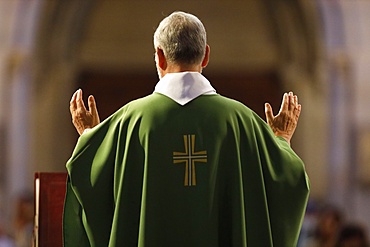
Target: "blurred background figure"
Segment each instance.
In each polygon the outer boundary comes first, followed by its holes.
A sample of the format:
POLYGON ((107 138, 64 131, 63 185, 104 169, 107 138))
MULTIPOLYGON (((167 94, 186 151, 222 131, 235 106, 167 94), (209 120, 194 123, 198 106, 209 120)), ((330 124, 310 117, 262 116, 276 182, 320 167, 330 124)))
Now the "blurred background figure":
POLYGON ((339 232, 341 228, 343 220, 342 212, 337 208, 333 206, 329 205, 319 210, 317 216, 317 222, 313 232, 312 232, 311 236, 306 236, 305 240, 302 240, 299 246, 302 247, 334 247, 337 241, 339 232))
POLYGON ((318 218, 318 205, 315 201, 311 199, 308 203, 305 216, 302 225, 301 233, 300 234, 298 243, 297 247, 305 246, 307 245, 307 241, 309 241, 315 234, 318 218))
POLYGON ((33 194, 29 193, 23 193, 18 199, 16 205, 15 219, 14 226, 14 235, 16 247, 29 247, 32 245, 33 227, 34 213, 34 209, 33 194))
POLYGON ((2 219, 2 215, 0 215, 0 247, 15 247, 13 239, 9 236, 5 230, 4 220, 2 219))
POLYGON ((337 243, 334 247, 368 247, 369 245, 368 238, 364 226, 363 228, 360 224, 350 223, 352 224, 347 224, 343 226, 339 233, 337 243))

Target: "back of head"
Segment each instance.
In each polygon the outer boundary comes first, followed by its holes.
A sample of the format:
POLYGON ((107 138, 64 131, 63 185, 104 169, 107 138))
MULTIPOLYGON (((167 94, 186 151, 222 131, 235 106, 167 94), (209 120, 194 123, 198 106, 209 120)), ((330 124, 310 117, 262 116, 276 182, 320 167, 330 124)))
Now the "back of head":
POLYGON ((339 233, 337 242, 336 246, 339 247, 349 246, 368 247, 369 245, 367 237, 365 227, 364 229, 361 225, 350 223, 352 224, 347 224, 343 227, 339 233))
POLYGON ((201 63, 204 57, 206 49, 206 31, 201 21, 196 16, 182 12, 175 12, 170 15, 161 21, 154 34, 154 49, 158 48, 162 49, 168 62, 176 64, 187 65, 192 65, 201 63))

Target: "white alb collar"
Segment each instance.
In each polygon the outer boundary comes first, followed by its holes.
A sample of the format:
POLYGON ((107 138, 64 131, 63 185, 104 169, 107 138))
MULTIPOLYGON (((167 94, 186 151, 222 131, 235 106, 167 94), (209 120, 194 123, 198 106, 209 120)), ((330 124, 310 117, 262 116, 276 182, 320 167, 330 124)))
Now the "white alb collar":
POLYGON ((157 84, 154 91, 155 92, 162 94, 172 99, 182 106, 201 95, 206 94, 216 94, 216 90, 212 87, 210 83, 201 73, 195 72, 181 72, 179 73, 167 73, 157 84))

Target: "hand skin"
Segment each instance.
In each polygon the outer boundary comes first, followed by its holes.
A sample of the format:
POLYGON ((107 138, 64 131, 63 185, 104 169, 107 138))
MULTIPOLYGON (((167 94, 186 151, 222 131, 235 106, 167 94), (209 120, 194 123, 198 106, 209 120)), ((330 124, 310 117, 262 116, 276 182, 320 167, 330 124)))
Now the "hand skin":
POLYGON ((94 127, 100 123, 100 119, 98 113, 95 100, 93 96, 91 94, 88 98, 88 105, 89 109, 87 110, 83 101, 83 96, 82 91, 83 90, 79 89, 73 94, 71 101, 70 102, 70 111, 72 118, 72 122, 76 129, 80 136, 81 135, 82 135, 85 129, 93 128, 94 127))
POLYGON ((274 117, 273 112, 271 105, 269 103, 265 103, 265 113, 267 122, 276 136, 283 137, 289 144, 297 126, 298 121, 301 111, 301 106, 298 102, 298 97, 291 92, 284 94, 281 106, 279 113, 274 117))

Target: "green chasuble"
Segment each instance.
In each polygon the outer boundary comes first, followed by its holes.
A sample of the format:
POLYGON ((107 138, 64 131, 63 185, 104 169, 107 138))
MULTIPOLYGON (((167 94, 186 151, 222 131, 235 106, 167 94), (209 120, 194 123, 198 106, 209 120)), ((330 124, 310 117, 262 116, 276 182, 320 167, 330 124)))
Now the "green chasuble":
POLYGON ((303 163, 283 138, 275 137, 268 125, 252 111, 241 103, 216 94, 199 96, 184 106, 159 93, 154 93, 146 97, 130 102, 93 129, 80 137, 72 156, 67 163, 68 179, 63 224, 64 246, 132 247, 235 247, 243 246, 254 247, 292 247, 296 245, 309 193, 309 184, 303 163))

